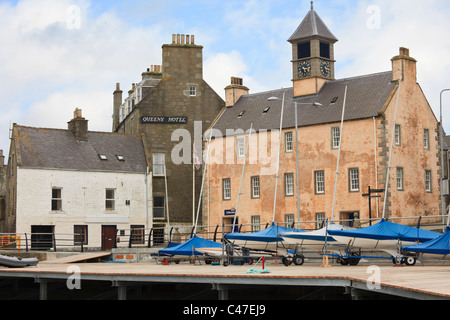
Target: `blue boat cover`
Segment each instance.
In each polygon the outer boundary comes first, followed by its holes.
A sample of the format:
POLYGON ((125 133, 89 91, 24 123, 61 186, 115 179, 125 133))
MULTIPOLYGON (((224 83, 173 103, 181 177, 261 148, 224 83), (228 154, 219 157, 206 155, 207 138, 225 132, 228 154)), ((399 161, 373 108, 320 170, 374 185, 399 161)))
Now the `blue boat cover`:
POLYGON ((422 253, 427 253, 441 255, 446 255, 450 254, 450 229, 448 226, 446 232, 442 234, 438 237, 434 239, 424 243, 415 245, 407 246, 402 248, 402 251, 422 253))
POLYGON ((185 242, 173 247, 169 247, 164 249, 159 250, 159 254, 164 255, 172 255, 170 256, 179 255, 187 256, 198 255, 203 255, 203 253, 197 251, 196 248, 221 248, 223 244, 208 240, 195 236, 194 237, 185 242))
POLYGON ((328 230, 328 233, 333 236, 340 236, 381 240, 398 240, 414 242, 417 241, 421 243, 429 241, 438 237, 440 233, 430 231, 394 223, 383 220, 372 226, 364 228, 352 230, 328 230))
POLYGON ((303 232, 296 229, 279 226, 277 226, 273 222, 271 226, 263 230, 253 233, 230 233, 225 235, 225 238, 229 240, 240 240, 249 241, 270 242, 279 242, 284 241, 280 234, 285 232, 289 232, 296 231, 303 232))

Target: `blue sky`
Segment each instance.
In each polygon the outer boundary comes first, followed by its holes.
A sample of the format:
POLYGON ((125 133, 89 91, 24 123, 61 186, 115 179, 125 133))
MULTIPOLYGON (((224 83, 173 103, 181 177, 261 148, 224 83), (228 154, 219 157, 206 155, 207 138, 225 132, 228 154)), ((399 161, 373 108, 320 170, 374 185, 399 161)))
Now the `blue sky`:
MULTIPOLYGON (((125 1, 118 0, 0 0, 0 31, 2 42, 0 53, 0 93, 3 98, 0 103, 0 149, 9 150, 8 134, 10 123, 40 127, 65 128, 76 107, 83 109, 83 115, 88 119, 91 130, 111 131, 112 97, 116 82, 120 82, 123 90, 128 91, 132 83, 140 81, 141 73, 153 64, 161 64, 161 45, 171 42, 171 34, 176 33, 195 35, 196 43, 204 46, 204 78, 221 97, 232 76, 242 77, 251 93, 291 86, 291 47, 287 40, 310 9, 310 0, 200 0, 194 1, 166 0, 162 1, 146 0, 125 1)), ((439 94, 442 89, 450 87, 450 38, 447 33, 450 28, 450 2, 446 0, 333 0, 316 0, 313 7, 340 41, 335 45, 336 79, 391 70, 391 57, 398 54, 399 46, 409 47, 412 57, 418 60, 418 81, 439 119, 439 94)), ((444 112, 445 131, 450 132, 450 93, 443 98, 449 112, 444 112)))

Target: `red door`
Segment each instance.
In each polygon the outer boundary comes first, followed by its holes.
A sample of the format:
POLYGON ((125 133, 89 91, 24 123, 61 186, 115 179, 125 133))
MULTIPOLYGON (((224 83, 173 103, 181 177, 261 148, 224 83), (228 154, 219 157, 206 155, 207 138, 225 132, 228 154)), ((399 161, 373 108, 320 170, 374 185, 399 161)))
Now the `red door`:
POLYGON ((105 251, 111 250, 115 245, 116 230, 116 226, 102 226, 102 250, 105 251))

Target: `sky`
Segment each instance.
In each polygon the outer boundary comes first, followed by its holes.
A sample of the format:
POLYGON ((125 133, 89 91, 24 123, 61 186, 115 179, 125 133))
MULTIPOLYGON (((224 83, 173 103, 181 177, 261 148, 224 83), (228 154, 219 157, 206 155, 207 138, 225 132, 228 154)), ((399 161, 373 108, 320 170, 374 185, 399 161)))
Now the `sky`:
MULTIPOLYGON (((195 43, 203 46, 204 80, 222 97, 231 77, 240 77, 252 93, 292 86, 291 45, 287 41, 311 8, 310 0, 136 0, 132 1, 118 0, 0 0, 0 141, 0 147, 8 156, 10 129, 13 123, 26 126, 66 129, 76 107, 82 109, 91 131, 111 131, 113 92, 118 81, 125 93, 141 79, 141 73, 152 65, 160 65, 162 61, 162 45, 171 43, 172 34, 195 34, 195 43)), ((391 58, 399 53, 399 47, 409 47, 411 56, 417 60, 418 81, 438 120, 440 119, 440 92, 450 87, 450 18, 450 1, 446 0, 316 0, 313 7, 339 41, 335 44, 336 78, 340 79, 391 70, 391 58)), ((443 122, 445 130, 450 134, 450 91, 443 94, 443 122)))

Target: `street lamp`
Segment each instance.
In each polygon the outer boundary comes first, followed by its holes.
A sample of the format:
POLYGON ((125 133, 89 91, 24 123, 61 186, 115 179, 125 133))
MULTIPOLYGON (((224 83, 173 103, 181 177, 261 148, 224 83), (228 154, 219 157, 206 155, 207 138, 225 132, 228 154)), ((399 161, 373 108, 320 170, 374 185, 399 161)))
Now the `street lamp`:
MULTIPOLYGON (((442 105, 443 97, 443 93, 446 91, 450 91, 450 89, 445 89, 441 91, 440 96, 440 137, 441 159, 441 181, 440 185, 441 199, 441 208, 443 217, 443 221, 445 220, 444 216, 446 212, 445 209, 445 202, 443 186, 444 180, 444 172, 445 168, 444 163, 444 157, 443 144, 444 140, 443 119, 442 105)), ((447 226, 449 226, 450 222, 450 218, 447 218, 447 226)))
MULTIPOLYGON (((295 102, 295 126, 296 148, 296 171, 297 179, 296 177, 297 199, 297 213, 299 224, 300 222, 300 198, 299 175, 299 165, 298 144, 298 119, 297 115, 298 109, 298 104, 307 105, 312 105, 317 108, 324 106, 318 102, 308 103, 298 103, 297 101, 289 100, 289 102, 295 102)), ((276 97, 270 97, 266 100, 271 101, 277 101, 282 100, 282 110, 284 107, 285 100, 285 96, 283 93, 283 99, 276 97)), ((282 127, 280 124, 280 128, 279 149, 281 146, 281 133, 282 127)), ((276 204, 276 186, 275 188, 275 202, 276 204)), ((273 215, 275 215, 275 204, 274 205, 274 211, 273 215)), ((283 118, 283 110, 280 117, 283 118)), ((278 164, 277 169, 277 179, 278 177, 278 164)))

